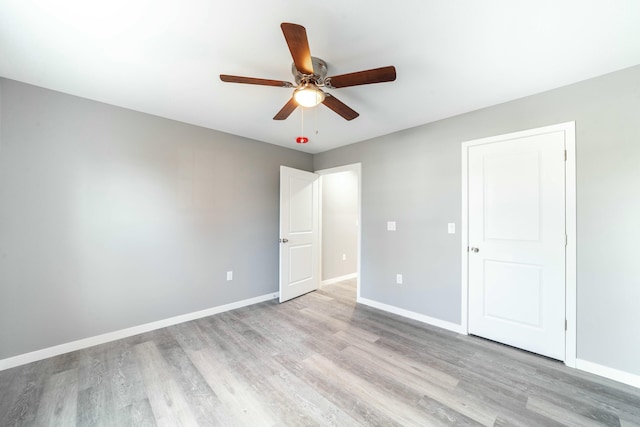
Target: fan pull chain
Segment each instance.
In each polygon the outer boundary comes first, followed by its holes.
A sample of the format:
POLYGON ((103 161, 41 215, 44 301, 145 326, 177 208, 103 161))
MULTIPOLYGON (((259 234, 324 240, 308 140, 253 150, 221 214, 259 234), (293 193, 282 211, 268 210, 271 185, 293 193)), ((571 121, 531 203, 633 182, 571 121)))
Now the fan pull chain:
POLYGON ((301 131, 300 136, 296 137, 296 142, 299 144, 304 144, 308 143, 309 139, 305 136, 304 135, 304 108, 302 107, 300 108, 301 112, 301 131))
POLYGON ((316 107, 315 110, 314 114, 315 116, 315 134, 317 135, 319 134, 318 117, 318 107, 316 107))

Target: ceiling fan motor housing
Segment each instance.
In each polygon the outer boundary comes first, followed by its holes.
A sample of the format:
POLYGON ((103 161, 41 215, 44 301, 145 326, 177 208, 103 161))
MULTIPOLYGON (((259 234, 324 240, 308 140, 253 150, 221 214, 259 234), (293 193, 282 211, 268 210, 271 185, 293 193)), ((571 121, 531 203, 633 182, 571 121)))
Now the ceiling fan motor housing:
POLYGON ((313 68, 314 74, 304 74, 298 71, 294 62, 292 65, 292 73, 294 77, 295 83, 299 86, 305 83, 312 83, 319 87, 324 87, 327 73, 328 69, 327 65, 325 61, 319 58, 311 57, 313 68))

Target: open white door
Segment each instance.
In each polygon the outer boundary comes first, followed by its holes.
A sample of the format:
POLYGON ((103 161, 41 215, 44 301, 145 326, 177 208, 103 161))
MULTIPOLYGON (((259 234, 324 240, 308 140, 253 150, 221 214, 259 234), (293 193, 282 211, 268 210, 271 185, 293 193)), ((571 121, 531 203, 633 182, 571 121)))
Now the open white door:
POLYGON ((319 204, 318 174, 282 166, 280 172, 280 272, 279 301, 283 302, 317 289, 319 285, 319 204))

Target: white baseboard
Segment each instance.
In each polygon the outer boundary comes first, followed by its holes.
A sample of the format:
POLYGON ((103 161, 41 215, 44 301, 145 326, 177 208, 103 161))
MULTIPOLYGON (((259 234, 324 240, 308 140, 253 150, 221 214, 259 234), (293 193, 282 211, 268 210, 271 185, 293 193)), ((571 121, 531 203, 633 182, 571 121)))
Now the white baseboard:
POLYGON ((279 297, 279 292, 268 294, 203 310, 182 315, 112 332, 67 343, 47 348, 0 360, 0 371, 55 356, 128 337, 201 318, 274 299, 279 297))
POLYGON ((357 273, 354 273, 350 274, 325 280, 324 279, 321 283, 322 286, 327 285, 333 284, 347 280, 353 279, 357 278, 357 273))
POLYGON ((640 389, 640 375, 633 374, 584 360, 576 359, 576 368, 597 375, 635 387, 640 389))
POLYGON ((364 298, 359 297, 356 302, 366 305, 385 311, 415 320, 461 334, 465 334, 462 326, 457 324, 424 315, 397 307, 364 298))

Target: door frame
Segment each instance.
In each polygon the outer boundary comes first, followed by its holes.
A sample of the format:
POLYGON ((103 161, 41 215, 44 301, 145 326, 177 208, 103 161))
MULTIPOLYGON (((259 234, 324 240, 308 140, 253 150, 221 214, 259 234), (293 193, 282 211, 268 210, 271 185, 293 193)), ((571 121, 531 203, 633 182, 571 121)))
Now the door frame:
POLYGON ((461 153, 462 165, 461 172, 462 194, 461 237, 461 325, 463 334, 468 334, 468 312, 469 306, 468 293, 468 152, 470 147, 507 140, 532 136, 545 133, 563 131, 565 135, 566 160, 565 165, 565 224, 567 239, 565 254, 565 316, 566 320, 565 341, 565 353, 564 364, 570 367, 576 367, 577 349, 576 350, 577 314, 576 310, 577 302, 576 277, 576 152, 575 121, 563 123, 517 132, 462 142, 461 153))
POLYGON ((320 270, 322 270, 322 255, 323 249, 322 230, 323 226, 322 209, 323 187, 322 182, 323 176, 343 172, 355 172, 357 179, 357 219, 358 223, 357 228, 357 247, 356 254, 357 258, 356 263, 357 272, 356 270, 357 297, 356 301, 360 301, 361 269, 361 232, 362 228, 361 213, 362 212, 361 205, 361 186, 362 182, 361 173, 361 162, 352 164, 320 170, 313 172, 320 175, 319 190, 319 195, 320 199, 319 206, 319 245, 320 251, 319 256, 320 270))

